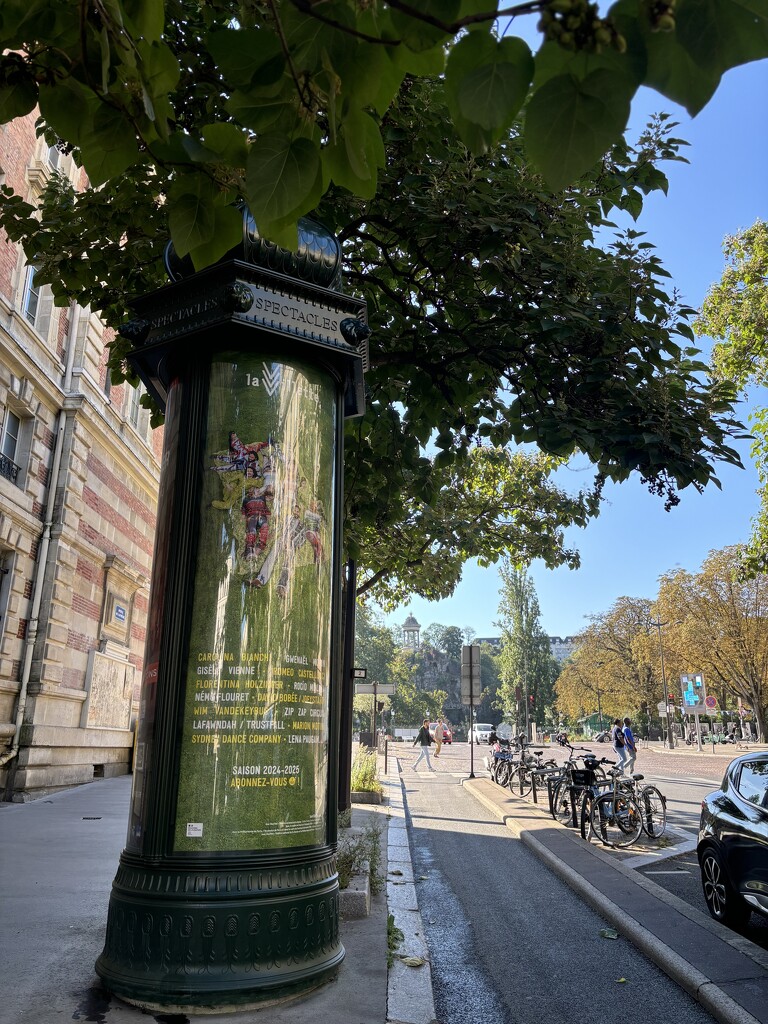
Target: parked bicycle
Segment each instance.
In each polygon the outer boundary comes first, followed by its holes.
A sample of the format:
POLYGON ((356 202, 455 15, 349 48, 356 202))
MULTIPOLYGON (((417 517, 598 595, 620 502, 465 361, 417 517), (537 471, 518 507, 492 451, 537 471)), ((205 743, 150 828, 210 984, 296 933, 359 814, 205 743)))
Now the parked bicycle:
POLYGON ((489 764, 489 769, 492 780, 498 784, 504 786, 507 784, 509 772, 511 767, 516 761, 516 752, 512 747, 509 740, 499 742, 492 751, 492 757, 489 764))
POLYGON ((549 781, 552 796, 550 810, 554 819, 565 825, 576 824, 576 808, 580 806, 582 792, 587 788, 594 786, 597 782, 606 779, 602 763, 613 764, 605 759, 597 759, 589 748, 575 748, 569 744, 569 756, 563 765, 560 776, 549 781), (579 767, 578 762, 583 760, 583 767, 579 767), (577 750, 583 751, 580 755, 577 750))
POLYGON ((625 848, 635 843, 639 838, 643 830, 641 807, 628 789, 622 785, 621 769, 611 768, 608 773, 609 780, 584 790, 581 808, 581 833, 583 838, 588 839, 593 833, 604 845, 615 848, 625 848), (604 786, 610 786, 607 792, 600 792, 604 786))
POLYGON ((520 760, 516 767, 510 769, 508 780, 509 789, 515 794, 524 797, 530 795, 533 785, 532 772, 545 768, 557 768, 557 761, 552 758, 545 759, 543 749, 528 751, 529 745, 522 735, 519 739, 521 750, 520 760))
POLYGON ((644 780, 644 774, 634 774, 629 778, 622 778, 620 782, 620 788, 628 793, 636 800, 642 811, 642 828, 649 838, 657 839, 664 833, 666 826, 666 798, 656 786, 651 784, 644 786, 638 784, 644 780))

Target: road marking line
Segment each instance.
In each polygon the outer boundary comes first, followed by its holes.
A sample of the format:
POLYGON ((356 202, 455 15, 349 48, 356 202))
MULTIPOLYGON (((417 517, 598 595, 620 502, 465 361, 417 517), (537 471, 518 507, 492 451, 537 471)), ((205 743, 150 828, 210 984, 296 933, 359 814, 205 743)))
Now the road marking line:
POLYGON ((675 870, 646 870, 644 873, 648 875, 675 875, 683 873, 687 874, 691 873, 686 869, 677 869, 675 870))

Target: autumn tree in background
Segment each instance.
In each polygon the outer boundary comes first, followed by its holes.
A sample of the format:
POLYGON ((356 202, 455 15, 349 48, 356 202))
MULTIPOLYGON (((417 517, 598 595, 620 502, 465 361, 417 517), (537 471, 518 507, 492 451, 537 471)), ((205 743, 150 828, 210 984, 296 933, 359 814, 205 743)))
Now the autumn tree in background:
POLYGON ((573 656, 565 662, 556 683, 557 708, 572 718, 597 712, 597 693, 599 688, 601 708, 605 719, 645 714, 644 708, 654 709, 660 698, 661 678, 648 643, 652 605, 651 600, 622 597, 617 600, 607 612, 591 616, 590 625, 576 637, 577 646, 573 656))
POLYGON ((759 574, 745 581, 741 573, 743 550, 739 545, 711 552, 697 574, 680 569, 674 570, 662 576, 657 606, 670 620, 674 616, 683 620, 674 637, 675 649, 683 672, 703 672, 709 692, 730 694, 733 699, 740 698, 753 710, 760 741, 766 737, 766 713, 768 702, 768 575, 759 574))

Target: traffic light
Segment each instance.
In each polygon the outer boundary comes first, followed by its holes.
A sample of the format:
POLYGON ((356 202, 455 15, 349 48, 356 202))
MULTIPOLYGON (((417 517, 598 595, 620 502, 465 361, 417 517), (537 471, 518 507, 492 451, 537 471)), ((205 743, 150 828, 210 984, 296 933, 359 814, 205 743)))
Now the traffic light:
POLYGON ((529 701, 529 705, 532 709, 533 708, 535 701, 534 695, 529 695, 528 699, 529 701))
POLYGON ((377 711, 380 712, 384 710, 384 702, 382 701, 377 701, 377 711))

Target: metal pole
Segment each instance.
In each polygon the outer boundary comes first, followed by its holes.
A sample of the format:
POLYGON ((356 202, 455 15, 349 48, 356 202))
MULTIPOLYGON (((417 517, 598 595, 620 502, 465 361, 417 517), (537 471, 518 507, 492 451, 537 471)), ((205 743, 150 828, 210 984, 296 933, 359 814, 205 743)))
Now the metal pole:
POLYGON ((670 704, 665 673, 663 646, 661 627, 669 623, 658 621, 650 620, 650 625, 656 627, 658 631, 660 650, 662 680, 665 704, 667 715, 667 745, 669 749, 674 749, 674 743, 672 725, 672 715, 669 710, 670 704))
POLYGON ((475 743, 474 728, 474 680, 473 649, 471 643, 469 646, 469 671, 470 719, 470 778, 475 778, 474 767, 474 747, 475 743))
POLYGON ((338 801, 339 811, 351 809, 351 772, 353 741, 353 705, 354 693, 353 670, 356 608, 356 562, 350 559, 347 564, 343 644, 343 655, 341 689, 338 801))
POLYGON ((596 683, 597 698, 599 719, 599 728, 602 733, 603 730, 603 726, 600 696, 599 683, 596 683))

